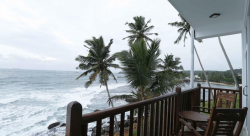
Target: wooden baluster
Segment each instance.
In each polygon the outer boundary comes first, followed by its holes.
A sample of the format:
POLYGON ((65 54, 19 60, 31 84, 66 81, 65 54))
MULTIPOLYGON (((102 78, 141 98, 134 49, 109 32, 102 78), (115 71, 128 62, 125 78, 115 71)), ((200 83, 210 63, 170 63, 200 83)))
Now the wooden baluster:
POLYGON ((150 111, 151 109, 150 118, 150 136, 153 136, 154 132, 153 134, 154 130, 154 111, 155 107, 154 109, 154 103, 152 103, 151 106, 150 111))
POLYGON ((140 136, 141 130, 141 121, 142 115, 141 117, 142 113, 142 107, 139 107, 138 110, 137 125, 137 136, 140 136))
POLYGON ((164 100, 165 105, 163 106, 165 106, 164 109, 164 118, 163 131, 163 136, 166 136, 167 128, 167 112, 168 114, 167 109, 167 99, 164 100))
POLYGON ((171 127, 170 131, 171 135, 173 134, 174 124, 175 119, 174 116, 174 97, 171 97, 171 108, 172 106, 171 111, 171 117, 172 115, 171 120, 171 127))
POLYGON ((174 126, 175 124, 174 130, 176 134, 179 129, 179 125, 180 127, 179 122, 179 116, 180 108, 181 102, 180 104, 181 96, 180 98, 181 94, 181 88, 180 87, 176 87, 176 93, 178 93, 178 94, 175 98, 175 117, 174 126))
POLYGON ((114 128, 114 115, 110 116, 110 121, 109 132, 109 136, 113 136, 114 128))
POLYGON ((210 99, 211 95, 211 89, 209 89, 208 92, 208 106, 209 110, 208 108, 208 113, 210 113, 211 103, 211 97, 210 99))
MULTIPOLYGON (((80 103, 75 101, 71 102, 70 102, 67 107, 67 111, 66 124, 66 136, 79 136, 81 135, 81 131, 82 127, 81 129, 82 117, 82 107, 80 103)), ((83 135, 86 135, 84 134, 88 132, 83 132, 83 135)))
POLYGON ((214 89, 214 99, 213 97, 214 107, 216 104, 216 99, 217 91, 218 90, 214 89))
POLYGON ((160 125, 159 136, 162 136, 162 132, 163 122, 163 110, 164 104, 162 99, 161 103, 161 107, 160 111, 161 109, 160 114, 160 125))
POLYGON ((101 130, 102 120, 100 118, 96 123, 96 136, 101 136, 101 130))
POLYGON ((129 136, 133 136, 133 123, 134 117, 133 119, 134 115, 134 109, 132 110, 130 110, 130 119, 129 132, 129 136))
POLYGON ((125 113, 123 111, 121 114, 120 121, 121 119, 120 126, 120 136, 124 136, 124 121, 125 113))
MULTIPOLYGON (((203 106, 204 108, 205 106, 205 89, 203 89, 203 106)), ((206 110, 203 108, 203 112, 206 110)))
POLYGON ((157 101, 156 104, 156 108, 155 121, 155 136, 159 136, 158 135, 159 126, 158 128, 159 125, 159 101, 157 101))
POLYGON ((148 106, 150 105, 146 105, 145 107, 144 118, 144 136, 148 136, 148 130, 147 132, 148 126, 147 128, 148 122, 148 106))
POLYGON ((171 121, 171 98, 168 98, 168 117, 167 122, 168 120, 167 127, 167 136, 171 135, 170 134, 170 129, 171 123, 170 125, 171 121))
POLYGON ((84 124, 82 125, 81 134, 83 136, 87 136, 88 128, 88 124, 84 124))

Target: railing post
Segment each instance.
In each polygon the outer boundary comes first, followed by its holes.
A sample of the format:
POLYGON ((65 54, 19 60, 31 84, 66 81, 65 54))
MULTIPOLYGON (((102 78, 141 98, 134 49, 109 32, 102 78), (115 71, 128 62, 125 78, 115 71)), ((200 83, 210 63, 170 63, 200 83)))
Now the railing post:
POLYGON ((179 113, 181 109, 180 110, 181 104, 181 87, 176 87, 175 93, 176 92, 178 94, 175 98, 175 122, 174 133, 177 134, 179 130, 180 126, 179 128, 180 125, 178 124, 180 124, 179 119, 179 113))
POLYGON ((66 126, 66 136, 81 136, 81 128, 82 112, 82 108, 81 104, 76 101, 72 101, 74 102, 70 102, 67 107, 67 111, 66 126))
MULTIPOLYGON (((239 108, 242 108, 242 86, 240 86, 239 89, 239 108)), ((236 99, 237 101, 237 98, 236 99)), ((236 105, 236 104, 235 103, 235 105, 236 105)), ((238 107, 237 106, 237 108, 238 108, 238 107)))
POLYGON ((201 97, 200 99, 201 88, 201 84, 199 82, 197 85, 197 89, 194 90, 193 93, 191 101, 191 105, 192 107, 191 108, 193 109, 193 106, 200 106, 200 101, 201 97))

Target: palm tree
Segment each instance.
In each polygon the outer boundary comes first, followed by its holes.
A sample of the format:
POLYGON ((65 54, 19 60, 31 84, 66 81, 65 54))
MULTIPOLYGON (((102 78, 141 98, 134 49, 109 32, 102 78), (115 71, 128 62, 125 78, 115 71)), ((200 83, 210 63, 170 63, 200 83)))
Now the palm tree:
MULTIPOLYGON (((179 14, 179 16, 181 20, 181 22, 175 21, 177 22, 169 23, 169 25, 179 28, 177 29, 178 33, 180 33, 176 40, 174 42, 175 44, 179 44, 179 43, 183 38, 184 44, 185 47, 185 41, 187 38, 187 34, 189 34, 190 36, 191 27, 189 23, 179 14)), ((195 45, 194 48, 198 59, 199 61, 200 67, 201 65, 202 70, 207 82, 209 87, 211 87, 211 86, 206 73, 200 60, 200 58, 197 51, 195 45)), ((202 41, 195 38, 195 40, 199 41, 197 42, 202 42, 202 41)))
MULTIPOLYGON (((79 66, 76 68, 85 71, 79 76, 75 79, 78 79, 89 74, 90 74, 89 79, 85 84, 86 89, 87 88, 95 81, 98 76, 99 78, 99 82, 100 84, 105 86, 109 99, 111 98, 110 95, 107 82, 108 82, 110 76, 117 82, 116 78, 110 69, 111 68, 119 68, 119 65, 112 63, 115 61, 116 57, 115 55, 111 56, 110 55, 110 48, 113 42, 112 38, 107 46, 105 46, 102 36, 98 37, 100 38, 93 37, 89 40, 84 40, 87 45, 83 45, 89 50, 89 52, 88 56, 84 56, 80 55, 74 59, 79 62, 80 62, 79 66)), ((116 121, 116 126, 118 129, 117 119, 116 121)), ((111 103, 112 107, 114 107, 112 100, 111 103)))
POLYGON ((160 52, 159 48, 160 40, 153 40, 149 46, 146 46, 146 42, 144 40, 140 40, 137 42, 128 44, 132 48, 128 51, 124 51, 117 53, 118 58, 121 62, 123 71, 126 79, 129 84, 130 82, 130 87, 136 90, 136 92, 132 91, 132 95, 117 95, 110 98, 115 101, 118 100, 129 100, 131 102, 139 101, 158 96, 165 93, 170 90, 174 87, 183 84, 183 82, 180 78, 181 72, 177 70, 180 70, 184 68, 178 64, 180 64, 180 58, 173 59, 173 55, 168 55, 164 61, 159 58, 160 52))
POLYGON ((144 39, 148 45, 148 41, 152 41, 152 39, 147 36, 154 35, 158 35, 158 33, 150 33, 150 32, 154 27, 153 25, 149 26, 148 26, 151 21, 151 19, 146 22, 145 21, 145 17, 139 16, 135 16, 134 18, 133 16, 134 22, 128 23, 128 22, 124 24, 129 26, 130 30, 126 30, 127 33, 132 34, 129 36, 122 39, 128 39, 128 41, 134 43, 132 42, 139 41, 140 39, 144 39))
POLYGON ((130 87, 137 90, 139 100, 143 100, 145 99, 145 95, 144 95, 147 90, 147 88, 151 82, 151 78, 155 76, 156 72, 155 71, 160 61, 159 57, 160 53, 159 47, 160 43, 160 40, 154 40, 149 47, 146 46, 146 42, 144 40, 140 40, 137 42, 133 43, 129 43, 130 49, 129 51, 124 51, 117 53, 118 58, 123 66, 122 69, 124 73, 128 83, 130 83, 130 87))
POLYGON ((181 64, 180 58, 176 57, 178 58, 174 58, 174 55, 170 54, 172 55, 168 55, 166 56, 165 54, 165 59, 163 60, 161 60, 163 64, 164 65, 160 64, 158 67, 164 70, 169 70, 179 72, 177 71, 183 70, 183 66, 179 64, 181 64))
POLYGON ((173 54, 170 55, 164 56, 166 57, 162 60, 161 58, 161 62, 158 66, 158 70, 159 69, 161 70, 157 72, 156 80, 154 80, 155 82, 151 88, 155 88, 155 91, 154 89, 154 93, 160 95, 166 93, 166 90, 172 90, 173 92, 174 87, 179 86, 184 86, 185 82, 186 84, 185 80, 182 79, 184 74, 182 71, 183 71, 183 66, 179 64, 181 64, 180 58, 176 57, 175 59, 173 54), (165 84, 160 86, 159 86, 159 84, 165 84), (160 87, 154 87, 154 85, 158 86, 160 87), (163 90, 165 91, 162 91, 163 90))

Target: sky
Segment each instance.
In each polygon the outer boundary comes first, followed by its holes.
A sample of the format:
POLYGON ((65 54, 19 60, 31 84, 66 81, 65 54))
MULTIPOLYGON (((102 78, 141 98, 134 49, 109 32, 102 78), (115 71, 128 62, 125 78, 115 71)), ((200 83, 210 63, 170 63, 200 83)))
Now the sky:
MULTIPOLYGON (((74 71, 79 63, 74 60, 79 55, 87 55, 87 50, 84 46, 84 40, 91 39, 93 36, 98 37, 102 35, 107 45, 111 38, 114 42, 111 47, 111 54, 124 50, 129 50, 127 40, 121 40, 128 35, 125 31, 129 28, 124 24, 127 22, 132 22, 134 16, 144 16, 147 20, 151 19, 151 24, 156 27, 151 31, 160 34, 157 36, 151 36, 152 39, 157 38, 161 39, 161 58, 168 54, 172 54, 176 57, 180 57, 185 70, 189 70, 191 66, 190 63, 190 38, 186 40, 185 47, 183 41, 177 45, 173 43, 178 36, 177 29, 168 25, 168 23, 180 20, 176 11, 167 0, 77 0, 72 1, 64 0, 0 0, 0 68, 5 68, 10 69, 14 68, 42 70, 59 70, 74 71)), ((229 69, 228 65, 221 49, 217 38, 204 39, 202 43, 195 43, 197 49, 205 70, 216 70, 221 71, 229 69)), ((241 68, 241 33, 235 35, 225 36, 221 38, 230 60, 234 68, 241 68)), ((201 70, 196 55, 195 57, 195 70, 201 70)))

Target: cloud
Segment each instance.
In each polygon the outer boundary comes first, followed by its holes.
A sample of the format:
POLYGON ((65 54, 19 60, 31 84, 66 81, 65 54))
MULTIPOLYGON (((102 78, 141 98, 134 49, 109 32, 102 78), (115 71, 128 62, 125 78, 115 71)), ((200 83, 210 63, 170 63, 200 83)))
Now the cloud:
POLYGON ((46 56, 41 56, 43 55, 36 54, 29 52, 19 49, 11 47, 6 46, 4 45, 0 45, 1 50, 0 59, 15 60, 16 58, 20 58, 30 60, 47 61, 56 61, 59 59, 55 58, 46 56))
POLYGON ((37 29, 40 28, 41 25, 46 23, 47 21, 47 19, 43 17, 40 16, 38 11, 34 10, 30 8, 24 3, 22 1, 16 0, 18 1, 14 1, 0 2, 0 19, 2 19, 6 21, 18 23, 20 25, 24 27, 29 27, 37 29))
POLYGON ((106 9, 112 10, 121 8, 129 6, 129 4, 133 1, 131 0, 108 0, 108 5, 107 3, 106 9))
POLYGON ((70 41, 67 37, 64 36, 60 33, 55 31, 51 32, 58 38, 56 39, 59 39, 61 43, 72 45, 74 45, 74 42, 70 41))

